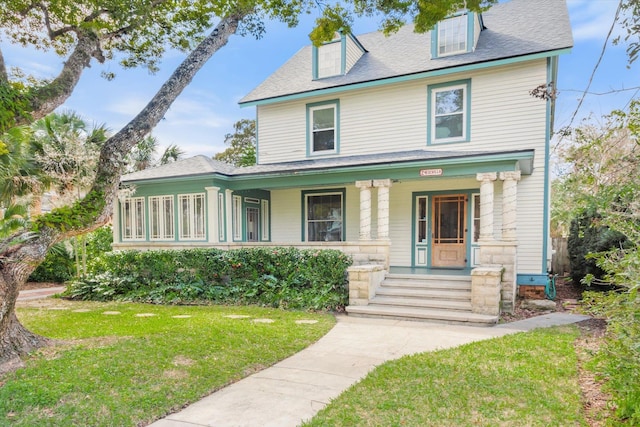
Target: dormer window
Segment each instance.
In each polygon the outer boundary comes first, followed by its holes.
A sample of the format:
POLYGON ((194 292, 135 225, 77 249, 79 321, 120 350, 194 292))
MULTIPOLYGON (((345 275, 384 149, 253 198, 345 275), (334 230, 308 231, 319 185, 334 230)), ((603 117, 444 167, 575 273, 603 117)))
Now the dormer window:
POLYGON ((459 53, 463 53, 467 51, 467 34, 468 20, 466 14, 446 19, 438 24, 438 56, 442 56, 459 53))
POLYGON ((444 57, 458 54, 462 54, 474 51, 481 31, 483 28, 481 15, 471 12, 462 12, 438 23, 432 31, 431 40, 431 50, 432 58, 444 57))
POLYGON ((331 77, 345 75, 355 64, 366 51, 364 48, 354 36, 336 33, 334 39, 317 47, 313 46, 312 68, 314 80, 331 77))

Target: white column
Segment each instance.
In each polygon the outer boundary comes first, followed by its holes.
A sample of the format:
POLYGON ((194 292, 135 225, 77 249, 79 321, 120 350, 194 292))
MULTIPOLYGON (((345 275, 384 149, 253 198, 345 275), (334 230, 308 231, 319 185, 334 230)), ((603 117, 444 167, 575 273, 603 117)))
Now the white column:
POLYGON ((208 234, 208 243, 217 243, 219 238, 218 221, 218 193, 220 189, 219 187, 204 187, 207 192, 207 201, 208 199, 207 208, 208 234))
POLYGON ((112 225, 113 245, 120 243, 120 230, 122 229, 122 225, 120 222, 120 198, 116 197, 113 204, 112 225))
POLYGON ((365 181, 356 181, 355 186, 360 189, 360 229, 359 236, 360 240, 371 240, 371 192, 372 180, 367 180, 365 181))
POLYGON ((233 191, 228 188, 225 192, 225 201, 226 207, 225 211, 226 215, 226 242, 233 242, 233 227, 232 204, 233 201, 232 197, 233 191))
POLYGON ((497 178, 497 173, 493 172, 488 173, 478 173, 476 179, 481 182, 480 187, 480 232, 479 241, 489 241, 494 240, 494 182, 497 178))
POLYGON ((391 179, 385 179, 383 180, 373 180, 373 186, 377 188, 378 195, 378 203, 377 222, 378 226, 377 235, 377 239, 385 240, 389 240, 389 220, 390 216, 389 211, 389 202, 390 188, 392 184, 391 179))
POLYGON ((500 179, 503 180, 503 216, 502 221, 503 225, 502 230, 502 240, 509 241, 513 241, 517 240, 517 186, 518 182, 521 178, 521 171, 508 171, 506 172, 500 172, 500 179))

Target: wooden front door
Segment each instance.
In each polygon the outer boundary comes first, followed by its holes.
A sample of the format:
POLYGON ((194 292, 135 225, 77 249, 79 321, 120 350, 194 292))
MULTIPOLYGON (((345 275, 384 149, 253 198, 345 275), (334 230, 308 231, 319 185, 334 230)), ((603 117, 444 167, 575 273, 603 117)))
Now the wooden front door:
POLYGON ((460 194, 454 194, 450 195, 432 196, 432 267, 466 267, 467 263, 466 247, 467 217, 467 204, 466 195, 460 194))

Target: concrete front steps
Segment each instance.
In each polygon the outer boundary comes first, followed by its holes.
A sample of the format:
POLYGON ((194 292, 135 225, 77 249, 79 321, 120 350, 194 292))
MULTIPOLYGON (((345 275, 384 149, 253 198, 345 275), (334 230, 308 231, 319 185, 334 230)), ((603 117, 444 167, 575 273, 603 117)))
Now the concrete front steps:
POLYGON ((479 326, 491 326, 497 323, 499 317, 473 313, 471 306, 471 276, 453 275, 387 274, 374 296, 366 306, 349 306, 345 309, 350 316, 372 317, 419 321, 426 321, 479 326))

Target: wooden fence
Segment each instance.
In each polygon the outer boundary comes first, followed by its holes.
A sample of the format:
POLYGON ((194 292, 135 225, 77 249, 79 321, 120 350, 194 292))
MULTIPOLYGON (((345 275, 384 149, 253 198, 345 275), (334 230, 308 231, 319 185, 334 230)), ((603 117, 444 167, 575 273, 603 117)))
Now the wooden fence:
POLYGON ((554 251, 552 255, 551 269, 553 273, 563 275, 570 272, 569 256, 568 251, 567 238, 563 237, 552 237, 552 248, 554 251))

